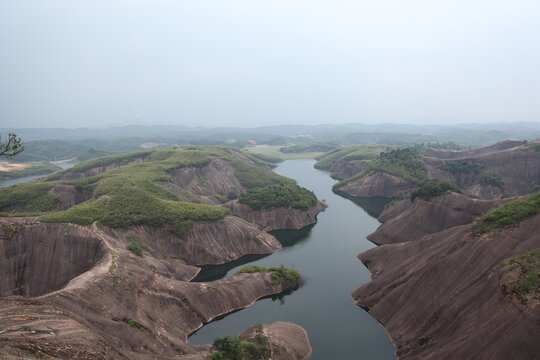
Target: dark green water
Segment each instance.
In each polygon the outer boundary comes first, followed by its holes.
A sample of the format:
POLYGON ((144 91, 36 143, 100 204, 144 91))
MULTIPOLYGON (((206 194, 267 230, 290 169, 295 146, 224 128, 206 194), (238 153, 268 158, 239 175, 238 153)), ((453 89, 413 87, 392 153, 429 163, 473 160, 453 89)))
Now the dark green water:
POLYGON ((281 164, 274 170, 278 173, 296 179, 298 184, 314 191, 318 198, 330 206, 319 215, 317 224, 297 231, 277 231, 272 233, 283 243, 283 250, 271 255, 245 257, 233 263, 205 268, 196 281, 208 281, 232 275, 238 268, 248 263, 269 266, 283 265, 296 268, 304 277, 305 285, 288 295, 260 300, 250 307, 228 315, 204 326, 189 338, 191 344, 212 343, 215 338, 227 335, 235 335, 254 324, 278 321, 289 321, 300 325, 307 330, 313 351, 310 360, 349 359, 395 359, 393 346, 383 326, 356 305, 350 295, 354 289, 370 280, 370 273, 355 256, 375 246, 364 238, 378 227, 379 223, 361 207, 348 199, 335 195, 331 190, 334 180, 325 172, 313 168, 314 160, 289 160, 281 164))

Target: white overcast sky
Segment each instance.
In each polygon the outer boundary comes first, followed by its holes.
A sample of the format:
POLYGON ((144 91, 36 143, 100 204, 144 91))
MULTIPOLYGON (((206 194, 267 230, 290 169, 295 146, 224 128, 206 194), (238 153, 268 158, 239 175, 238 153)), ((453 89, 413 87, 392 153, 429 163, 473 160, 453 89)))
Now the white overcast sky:
POLYGON ((0 0, 0 127, 69 127, 138 124, 175 124, 193 126, 251 126, 292 123, 303 124, 359 122, 435 123, 540 121, 540 0, 355 0, 230 0, 0 0))

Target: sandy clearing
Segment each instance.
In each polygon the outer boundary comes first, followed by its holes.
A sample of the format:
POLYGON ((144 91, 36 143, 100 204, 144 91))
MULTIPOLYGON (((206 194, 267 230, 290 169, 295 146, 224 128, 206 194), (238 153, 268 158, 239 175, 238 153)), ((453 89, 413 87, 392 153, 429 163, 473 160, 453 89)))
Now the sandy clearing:
POLYGON ((13 172, 20 171, 31 166, 30 164, 24 164, 10 163, 8 164, 0 164, 0 171, 5 172, 13 172))

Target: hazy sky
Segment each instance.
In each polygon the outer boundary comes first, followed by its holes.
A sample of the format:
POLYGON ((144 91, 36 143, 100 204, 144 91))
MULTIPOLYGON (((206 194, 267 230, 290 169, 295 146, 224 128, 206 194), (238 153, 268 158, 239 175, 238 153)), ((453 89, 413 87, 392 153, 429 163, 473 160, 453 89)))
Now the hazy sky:
POLYGON ((189 0, 0 0, 0 127, 68 127, 137 124, 227 125, 248 126, 290 123, 399 122, 444 123, 504 121, 540 121, 540 1, 458 0, 240 0, 189 0))

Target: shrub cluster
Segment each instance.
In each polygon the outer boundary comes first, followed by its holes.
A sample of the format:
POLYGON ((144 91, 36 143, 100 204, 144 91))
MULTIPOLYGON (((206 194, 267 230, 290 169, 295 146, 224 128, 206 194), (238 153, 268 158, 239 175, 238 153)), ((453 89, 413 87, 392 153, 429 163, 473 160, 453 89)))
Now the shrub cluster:
POLYGON ((235 170, 234 174, 242 185, 248 189, 262 187, 279 184, 294 184, 296 180, 284 177, 271 171, 254 166, 240 160, 233 160, 231 163, 235 170))
POLYGON ((453 184, 441 179, 430 179, 425 181, 420 184, 410 193, 411 201, 418 197, 424 200, 428 201, 435 197, 441 195, 447 191, 453 191, 458 193, 463 194, 463 192, 457 185, 453 184))
POLYGON ((510 228, 518 226, 521 221, 536 215, 540 212, 540 193, 533 193, 527 197, 511 201, 497 208, 491 210, 482 216, 472 229, 474 235, 479 236, 492 230, 504 228, 510 228))
POLYGON ((369 160, 375 158, 379 154, 382 149, 388 148, 389 147, 378 145, 351 145, 332 150, 321 155, 317 158, 318 162, 314 166, 318 169, 327 170, 339 162, 345 161, 364 160, 369 160))
POLYGON ((268 186, 261 188, 257 188, 251 189, 240 195, 239 202, 249 205, 253 210, 267 209, 279 207, 292 207, 300 209, 304 211, 317 204, 317 199, 313 192, 306 189, 295 184, 279 184, 281 185, 268 186))
POLYGON ((270 345, 267 337, 261 334, 257 334, 253 337, 245 340, 241 340, 237 337, 226 336, 223 338, 216 338, 212 347, 215 351, 211 357, 215 360, 265 360, 270 359, 271 352, 270 345))
POLYGON ((472 161, 466 160, 458 160, 456 161, 446 161, 440 168, 453 174, 465 174, 478 173, 482 167, 482 164, 476 163, 472 161))
POLYGON ((487 172, 481 173, 478 179, 478 183, 483 186, 492 186, 496 187, 503 188, 505 183, 504 179, 501 175, 487 172))
POLYGON ((517 279, 503 283, 503 291, 508 295, 513 296, 518 299, 521 303, 526 304, 528 295, 534 292, 534 293, 538 294, 540 289, 540 248, 536 248, 528 252, 506 260, 497 267, 505 272, 513 271, 516 267, 520 269, 520 273, 517 279))
POLYGON ((279 267, 267 267, 255 265, 246 265, 237 271, 234 275, 245 273, 271 272, 271 278, 274 285, 279 285, 279 284, 283 286, 283 291, 287 291, 295 289, 299 287, 302 283, 302 279, 300 273, 294 269, 286 268, 282 265, 279 267))

